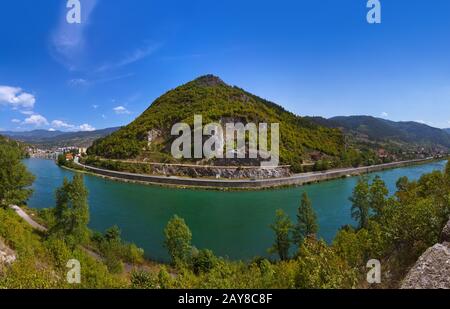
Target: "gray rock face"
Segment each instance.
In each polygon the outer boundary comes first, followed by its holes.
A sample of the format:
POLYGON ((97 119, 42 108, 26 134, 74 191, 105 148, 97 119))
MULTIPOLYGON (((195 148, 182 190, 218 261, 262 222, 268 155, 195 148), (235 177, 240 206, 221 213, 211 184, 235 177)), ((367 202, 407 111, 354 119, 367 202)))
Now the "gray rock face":
POLYGON ((441 234, 440 239, 441 243, 447 242, 450 243, 450 221, 449 221, 444 228, 441 234))
POLYGON ((0 270, 5 265, 9 265, 13 263, 16 259, 17 258, 15 252, 6 246, 0 238, 0 270))
POLYGON ((404 280, 401 289, 450 289, 450 229, 450 221, 449 221, 442 232, 441 238, 442 244, 437 244, 427 250, 419 259, 409 272, 404 280))

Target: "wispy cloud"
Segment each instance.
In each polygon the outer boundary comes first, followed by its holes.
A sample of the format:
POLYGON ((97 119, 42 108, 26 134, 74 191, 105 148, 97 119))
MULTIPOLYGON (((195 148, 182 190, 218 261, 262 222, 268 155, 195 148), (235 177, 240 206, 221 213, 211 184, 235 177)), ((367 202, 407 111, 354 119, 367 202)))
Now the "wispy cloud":
POLYGON ((386 118, 390 115, 386 112, 382 112, 381 115, 381 117, 386 118))
POLYGON ((100 0, 83 0, 81 7, 81 17, 82 19, 80 24, 71 24, 67 23, 66 16, 67 11, 64 5, 58 27, 53 33, 51 39, 52 54, 55 59, 70 70, 78 70, 83 61, 85 51, 87 44, 85 36, 86 30, 90 23, 90 19, 93 12, 99 1, 100 0))
POLYGON ((93 86, 93 85, 106 83, 123 79, 131 77, 135 75, 134 73, 130 73, 126 74, 114 76, 111 76, 102 78, 92 79, 77 78, 69 80, 68 84, 72 87, 86 87, 93 86))
POLYGON ((135 50, 127 54, 122 58, 114 62, 104 64, 97 68, 96 72, 103 72, 117 69, 137 62, 146 58, 158 50, 162 45, 158 43, 153 44, 148 44, 143 47, 135 49, 135 50))

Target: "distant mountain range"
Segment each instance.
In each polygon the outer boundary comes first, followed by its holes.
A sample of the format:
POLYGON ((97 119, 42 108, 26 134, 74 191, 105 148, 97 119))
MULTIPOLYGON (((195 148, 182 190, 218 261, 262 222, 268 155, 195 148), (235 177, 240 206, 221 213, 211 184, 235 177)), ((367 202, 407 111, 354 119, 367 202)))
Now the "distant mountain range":
POLYGON ((52 147, 65 147, 70 146, 83 147, 87 147, 91 146, 94 140, 104 137, 120 129, 119 127, 105 129, 88 132, 65 132, 59 131, 37 130, 22 132, 16 132, 8 131, 0 132, 0 134, 25 143, 38 146, 51 148, 52 147))
POLYGON ((435 145, 450 148, 450 129, 440 129, 416 122, 396 122, 384 119, 368 116, 349 116, 347 117, 341 116, 328 119, 317 117, 309 118, 318 124, 331 128, 342 128, 348 134, 356 134, 363 138, 365 137, 369 140, 376 141, 392 141, 411 144, 435 145))

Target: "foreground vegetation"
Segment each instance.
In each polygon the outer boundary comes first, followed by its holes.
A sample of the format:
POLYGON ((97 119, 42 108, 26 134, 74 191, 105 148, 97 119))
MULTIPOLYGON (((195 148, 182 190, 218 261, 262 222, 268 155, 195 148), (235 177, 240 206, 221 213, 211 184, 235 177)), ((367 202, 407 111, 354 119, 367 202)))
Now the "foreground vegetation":
POLYGON ((250 262, 232 261, 216 256, 209 249, 197 249, 192 242, 192 233, 182 218, 174 216, 164 230, 165 242, 172 264, 157 264, 144 260, 142 250, 121 240, 119 227, 112 227, 102 234, 88 230, 89 215, 88 194, 81 175, 76 175, 71 181, 66 180, 57 191, 55 207, 35 214, 38 220, 49 229, 45 233, 34 230, 7 207, 12 203, 24 205, 30 193, 28 187, 33 179, 20 162, 21 154, 19 147, 5 141, 0 147, 1 155, 0 166, 0 178, 0 239, 17 254, 17 260, 10 266, 0 267, 0 288, 343 288, 368 287, 365 280, 367 271, 366 264, 369 259, 379 259, 382 265, 382 287, 397 287, 407 271, 426 249, 438 242, 439 233, 450 217, 450 163, 444 173, 437 171, 423 176, 417 181, 410 181, 406 178, 398 179, 396 195, 390 196, 382 179, 360 179, 350 199, 352 203, 352 216, 358 223, 357 227, 345 226, 337 234, 331 245, 317 238, 318 225, 311 202, 306 194, 302 195, 295 223, 281 210, 277 211, 274 222, 270 227, 274 233, 274 244, 268 249, 274 259, 256 257, 250 262), (76 285, 68 284, 66 278, 67 271, 66 264, 72 258, 81 262, 81 283, 76 285))

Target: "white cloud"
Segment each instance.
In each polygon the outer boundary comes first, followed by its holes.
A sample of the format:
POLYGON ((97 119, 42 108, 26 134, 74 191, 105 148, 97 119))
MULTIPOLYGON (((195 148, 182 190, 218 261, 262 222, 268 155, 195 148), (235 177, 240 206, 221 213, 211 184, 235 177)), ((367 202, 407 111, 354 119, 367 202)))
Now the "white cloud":
POLYGON ((96 129, 92 126, 88 124, 83 124, 78 126, 76 125, 70 124, 60 120, 53 120, 51 124, 53 126, 52 127, 65 130, 74 131, 78 131, 76 130, 83 131, 95 131, 96 129))
POLYGON ((32 111, 20 111, 20 113, 22 113, 24 115, 29 115, 27 116, 32 115, 35 113, 32 111))
POLYGON ((130 114, 130 111, 123 106, 118 106, 114 108, 113 109, 116 114, 130 114))
POLYGON ((53 128, 51 128, 47 131, 51 132, 55 132, 56 130, 53 128))
POLYGON ((35 114, 34 114, 24 120, 23 124, 28 125, 41 126, 45 126, 49 124, 46 118, 41 115, 35 114))
POLYGON ((68 82, 70 86, 74 87, 81 86, 86 86, 88 85, 88 81, 86 79, 80 78, 75 78, 77 79, 72 79, 68 82))
POLYGON ((97 129, 92 126, 88 124, 83 124, 79 126, 79 129, 82 131, 86 131, 91 132, 89 131, 94 131, 97 129))
POLYGON ((3 86, 0 85, 0 104, 4 104, 13 108, 14 109, 22 108, 29 109, 33 108, 36 101, 35 96, 29 93, 24 92, 21 88, 17 87, 3 86))
POLYGON ((17 119, 12 119, 11 122, 13 123, 17 123, 15 124, 21 123, 21 120, 17 119))
POLYGON ((92 108, 97 109, 99 108, 99 105, 94 104, 93 106, 92 104, 92 108))
POLYGON ((65 129, 74 129, 75 127, 76 126, 72 125, 60 120, 53 120, 51 124, 53 127, 65 129))
POLYGON ((383 118, 386 118, 390 115, 386 112, 382 112, 381 115, 383 118))

